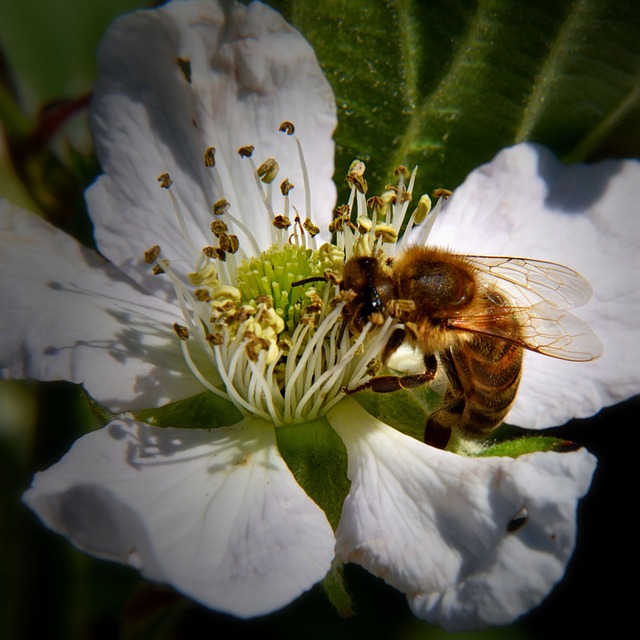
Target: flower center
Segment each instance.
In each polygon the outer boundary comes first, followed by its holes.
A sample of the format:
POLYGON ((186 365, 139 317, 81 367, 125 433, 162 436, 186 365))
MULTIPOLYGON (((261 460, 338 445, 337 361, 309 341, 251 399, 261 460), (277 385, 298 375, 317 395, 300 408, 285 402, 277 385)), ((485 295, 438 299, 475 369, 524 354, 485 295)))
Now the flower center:
MULTIPOLYGON (((303 222, 297 211, 291 223, 288 194, 292 186, 286 179, 280 186, 282 201, 276 214, 271 186, 278 172, 278 163, 270 158, 258 167, 252 163, 253 147, 241 147, 237 152, 250 161, 256 189, 272 224, 271 246, 238 259, 240 244, 234 229, 252 238, 242 221, 229 214, 231 203, 222 198, 213 204, 214 221, 210 224, 215 243, 198 251, 189 234, 168 174, 159 177, 160 185, 168 191, 185 242, 196 257, 194 271, 182 277, 175 273, 156 245, 145 254, 146 262, 153 265, 154 273, 166 275, 171 280, 185 323, 173 325, 189 368, 206 389, 233 402, 243 413, 257 415, 278 425, 297 423, 323 416, 342 396, 344 387, 356 386, 369 378, 398 321, 389 315, 354 331, 343 315, 349 292, 342 287, 342 267, 352 255, 392 255, 404 239, 401 228, 407 217, 407 231, 423 217, 431 202, 423 199, 410 217, 406 215, 416 171, 410 177, 404 167, 398 171, 399 185, 388 188, 381 197, 367 199, 363 162, 352 163, 347 179, 351 189, 348 203, 336 209, 328 230, 337 240, 316 248, 315 235, 320 231, 309 219, 309 183, 301 145, 295 137, 304 179, 307 216, 303 222)), ((215 150, 211 147, 205 155, 205 166, 215 168, 215 150)), ((284 122, 280 130, 292 136, 294 126, 284 122)), ((218 193, 225 193, 217 174, 218 193)))

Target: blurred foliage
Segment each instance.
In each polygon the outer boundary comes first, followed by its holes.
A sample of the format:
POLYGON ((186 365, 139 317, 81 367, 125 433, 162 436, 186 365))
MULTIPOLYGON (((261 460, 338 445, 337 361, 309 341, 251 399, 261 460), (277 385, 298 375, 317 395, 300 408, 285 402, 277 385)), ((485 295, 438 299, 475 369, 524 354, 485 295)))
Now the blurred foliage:
MULTIPOLYGON (((350 161, 357 157, 367 162, 370 188, 378 192, 398 163, 420 164, 419 188, 456 187, 472 168, 491 159, 500 148, 525 140, 544 143, 566 161, 640 155, 640 5, 622 0, 534 0, 421 1, 274 0, 273 4, 310 39, 336 94, 338 109, 336 174, 339 187, 350 161)), ((599 418, 574 423, 556 434, 587 445, 601 458, 595 489, 584 502, 576 557, 565 579, 541 607, 510 627, 466 634, 447 634, 413 618, 402 595, 355 566, 346 566, 345 574, 357 615, 340 619, 318 587, 282 611, 265 618, 243 622, 201 608, 166 587, 147 584, 132 570, 91 559, 43 528, 19 501, 34 472, 55 462, 81 433, 97 426, 81 389, 69 384, 2 383, 0 393, 0 637, 15 640, 47 637, 51 640, 174 639, 240 635, 266 638, 379 638, 405 640, 450 637, 506 640, 578 636, 591 631, 593 617, 613 635, 629 636, 639 587, 623 587, 618 577, 624 562, 631 577, 639 567, 629 565, 626 549, 634 549, 633 528, 627 525, 624 488, 638 485, 632 473, 639 431, 631 430, 622 452, 609 424, 623 424, 638 413, 637 400, 604 412, 599 418)), ((5 134, 0 142, 0 195, 42 214, 89 245, 93 241, 82 193, 98 172, 87 127, 86 109, 96 71, 95 50, 109 22, 120 13, 152 4, 138 0, 4 0, 0 4, 0 119, 5 134)))
POLYGON ((476 2, 447 0, 368 2, 283 0, 274 3, 309 38, 334 89, 341 116, 338 132, 337 175, 341 177, 356 156, 369 164, 369 184, 377 190, 390 179, 397 164, 420 165, 425 190, 442 186, 454 189, 474 167, 490 160, 501 148, 523 141, 535 141, 550 147, 562 160, 576 162, 596 156, 604 146, 614 155, 618 144, 621 154, 636 156, 640 150, 640 133, 636 124, 632 141, 620 128, 631 123, 640 105, 640 5, 622 0, 580 2, 549 0, 480 0, 476 2))

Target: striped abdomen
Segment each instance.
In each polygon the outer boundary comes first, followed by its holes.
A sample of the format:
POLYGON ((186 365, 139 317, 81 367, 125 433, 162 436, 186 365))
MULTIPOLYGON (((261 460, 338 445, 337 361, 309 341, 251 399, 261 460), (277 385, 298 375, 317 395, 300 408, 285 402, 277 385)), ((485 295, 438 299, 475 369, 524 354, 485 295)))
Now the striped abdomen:
POLYGON ((441 354, 441 361, 447 373, 450 385, 442 404, 430 417, 425 432, 425 441, 435 446, 446 446, 452 428, 469 436, 484 437, 491 433, 503 420, 514 401, 520 380, 523 354, 522 348, 503 340, 477 335, 470 341, 463 344, 457 349, 441 354))

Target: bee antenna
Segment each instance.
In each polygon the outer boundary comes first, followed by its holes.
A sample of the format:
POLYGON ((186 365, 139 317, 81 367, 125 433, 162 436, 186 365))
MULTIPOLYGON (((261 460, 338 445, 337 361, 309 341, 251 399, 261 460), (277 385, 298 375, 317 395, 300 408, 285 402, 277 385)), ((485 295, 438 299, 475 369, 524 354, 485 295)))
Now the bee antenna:
POLYGON ((326 278, 323 276, 314 276, 303 279, 291 283, 291 287, 299 286, 307 284, 314 282, 326 282, 326 278))

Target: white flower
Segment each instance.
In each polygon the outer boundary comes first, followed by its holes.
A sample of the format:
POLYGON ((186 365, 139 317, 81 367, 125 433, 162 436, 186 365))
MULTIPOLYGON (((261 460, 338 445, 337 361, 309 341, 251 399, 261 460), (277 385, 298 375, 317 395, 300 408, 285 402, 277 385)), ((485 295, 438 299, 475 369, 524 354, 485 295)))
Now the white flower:
MULTIPOLYGON (((77 381, 108 410, 122 413, 103 428, 80 438, 58 464, 37 475, 24 499, 46 524, 89 553, 135 566, 150 579, 169 583, 206 606, 246 618, 279 609, 326 576, 334 558, 355 562, 405 592, 415 614, 451 630, 507 623, 537 604, 562 576, 574 546, 576 501, 586 492, 596 462, 586 450, 471 459, 430 447, 376 419, 340 389, 368 379, 368 361, 379 356, 395 326, 392 317, 356 337, 340 331, 342 306, 331 283, 292 284, 340 267, 354 247, 373 246, 374 230, 338 233, 338 245, 320 247, 312 236, 314 223, 325 232, 335 203, 332 133, 335 123, 334 97, 307 42, 276 13, 257 2, 247 7, 190 0, 127 16, 114 24, 103 44, 91 117, 103 175, 86 194, 99 249, 109 262, 37 218, 3 202, 0 291, 4 304, 0 361, 3 377, 77 381), (206 429, 155 427, 164 406, 205 392, 216 408, 206 429), (318 464, 297 468, 280 454, 295 441, 312 448, 322 440, 329 450, 333 484, 317 492, 318 464), (253 145, 259 162, 272 157, 281 166, 278 180, 269 184, 258 181, 251 160, 236 153, 242 145, 253 145), (228 228, 215 239, 210 230, 215 202, 228 228), (289 195, 274 197, 272 190, 285 176, 296 186, 289 195), (286 230, 272 226, 274 213, 301 219, 286 230), (296 137, 277 132, 282 121, 295 122, 296 137), (345 472, 351 482, 346 499, 338 487, 345 472), (335 500, 343 500, 340 521, 329 512, 335 500), (327 514, 305 493, 299 482, 327 509, 327 514), (340 466, 342 450, 348 453, 348 470, 340 466)), ((606 347, 602 360, 585 366, 527 353, 522 387, 510 418, 523 426, 544 427, 590 413, 638 392, 635 315, 640 307, 634 276, 638 265, 638 224, 624 201, 634 199, 640 168, 634 161, 565 169, 540 148, 523 145, 502 152, 493 163, 474 172, 441 213, 429 240, 475 254, 518 254, 564 262, 583 271, 595 287, 595 298, 583 313, 606 347)), ((399 201, 390 208, 396 231, 408 205, 399 201)), ((355 213, 365 213, 364 195, 353 189, 355 213)), ((193 416, 192 408, 173 415, 193 416)))

